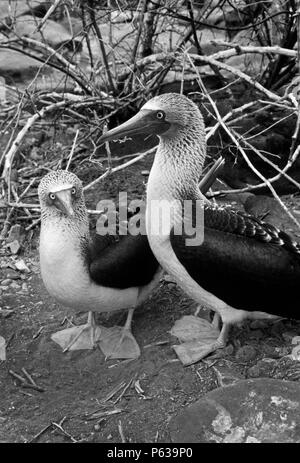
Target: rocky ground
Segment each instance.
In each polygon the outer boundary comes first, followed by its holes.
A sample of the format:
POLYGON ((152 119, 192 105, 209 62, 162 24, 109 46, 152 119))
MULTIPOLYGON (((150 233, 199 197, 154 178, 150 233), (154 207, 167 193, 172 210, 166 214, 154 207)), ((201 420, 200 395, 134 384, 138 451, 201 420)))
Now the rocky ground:
MULTIPOLYGON (((0 334, 7 341, 6 360, 0 363, 1 396, 0 401, 0 442, 11 442, 130 442, 209 441, 213 442, 300 441, 298 421, 300 402, 300 369, 298 349, 300 322, 284 320, 275 322, 253 321, 233 329, 226 348, 192 366, 183 367, 171 346, 179 341, 169 333, 175 321, 194 312, 195 306, 169 279, 161 283, 134 316, 133 330, 142 352, 140 359, 129 361, 105 360, 100 350, 64 352, 49 338, 51 334, 65 327, 83 323, 86 317, 84 313, 76 316, 60 306, 47 294, 39 274, 36 231, 30 242, 25 240, 17 254, 13 254, 10 247, 3 247, 1 253, 0 284, 1 299, 0 310, 0 334), (190 434, 191 422, 195 430, 190 434)), ((98 194, 113 197, 126 185, 131 195, 142 195, 143 188, 137 180, 141 171, 151 165, 150 158, 102 183, 98 194)), ((109 316, 99 315, 97 320, 107 326, 124 323, 126 312, 118 312, 109 316)), ((91 206, 94 193, 90 192, 86 200, 91 206)), ((290 197, 296 210, 299 199, 290 197)))

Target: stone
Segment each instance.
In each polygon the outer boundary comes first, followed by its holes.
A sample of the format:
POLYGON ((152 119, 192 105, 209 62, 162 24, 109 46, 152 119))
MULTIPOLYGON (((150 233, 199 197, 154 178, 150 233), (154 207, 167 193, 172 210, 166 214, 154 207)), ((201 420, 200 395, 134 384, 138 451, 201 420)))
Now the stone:
POLYGON ((24 233, 24 228, 20 225, 18 224, 14 224, 10 229, 9 234, 6 241, 8 242, 6 243, 10 243, 16 240, 21 242, 22 236, 24 233))
POLYGON ((265 377, 271 377, 277 364, 276 360, 270 358, 266 358, 261 360, 260 360, 254 365, 248 369, 248 376, 252 378, 265 377))
POLYGON ((7 245, 12 253, 12 254, 16 254, 20 251, 21 247, 21 246, 18 240, 15 240, 11 242, 7 245))
POLYGON ((260 319, 251 321, 250 326, 250 328, 254 330, 258 329, 262 329, 266 328, 268 323, 264 320, 258 320, 260 319))
POLYGON ((255 359, 257 354, 255 348, 249 345, 245 345, 238 349, 238 350, 235 357, 236 357, 237 360, 243 362, 247 362, 255 359))
POLYGON ((231 386, 222 387, 210 392, 193 404, 185 408, 176 416, 170 420, 168 431, 172 443, 195 443, 236 442, 285 443, 289 442, 300 443, 300 384, 296 382, 264 378, 243 380, 231 386))
POLYGON ((236 383, 242 379, 243 379, 242 375, 239 373, 233 370, 231 361, 230 363, 225 364, 218 364, 212 368, 215 372, 217 377, 218 383, 220 387, 228 386, 236 383))
POLYGON ((292 339, 296 336, 296 333, 294 332, 283 332, 282 335, 283 338, 286 342, 291 343, 292 339))
POLYGON ((261 330, 257 329, 255 330, 251 330, 249 334, 249 338, 252 339, 256 339, 258 340, 263 338, 264 337, 264 333, 261 330))
POLYGON ((22 286, 22 291, 28 291, 28 287, 27 283, 23 283, 22 286))
POLYGON ((28 267, 25 263, 23 259, 21 259, 15 262, 15 267, 18 269, 16 270, 27 272, 25 273, 30 273, 30 271, 28 267))
POLYGON ((6 286, 11 284, 12 282, 12 280, 8 278, 1 281, 1 286, 6 286))
POLYGON ((13 289, 18 290, 20 289, 20 285, 14 281, 10 284, 10 288, 13 289))
POLYGON ((2 273, 7 279, 16 280, 20 278, 20 274, 16 271, 12 269, 7 268, 3 270, 2 273))

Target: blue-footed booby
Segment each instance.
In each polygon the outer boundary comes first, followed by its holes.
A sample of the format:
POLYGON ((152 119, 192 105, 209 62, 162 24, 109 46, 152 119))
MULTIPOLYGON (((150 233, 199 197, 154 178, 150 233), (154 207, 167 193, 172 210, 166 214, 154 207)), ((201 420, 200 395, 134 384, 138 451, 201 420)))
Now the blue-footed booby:
MULTIPOLYGON (((77 311, 89 311, 88 324, 67 328, 51 336, 64 350, 91 349, 97 342, 106 356, 112 358, 134 358, 139 356, 140 350, 131 332, 131 322, 134 309, 145 300, 156 285, 162 273, 161 267, 152 252, 146 234, 106 235, 90 235, 88 213, 85 205, 82 184, 76 175, 68 171, 58 170, 49 173, 41 180, 38 191, 41 208, 40 263, 42 279, 49 293, 60 303, 77 311), (120 309, 129 309, 127 320, 124 327, 105 328, 96 325, 93 312, 110 312, 120 309)), ((207 191, 215 180, 222 165, 222 159, 219 159, 201 181, 200 186, 203 192, 207 191)))
POLYGON ((156 134, 159 138, 159 143, 147 185, 146 226, 150 246, 159 263, 175 280, 187 294, 197 302, 216 312, 221 317, 223 324, 218 340, 205 345, 200 345, 193 361, 199 360, 213 351, 226 345, 229 326, 247 318, 272 318, 276 316, 300 319, 298 304, 300 275, 300 245, 292 240, 290 236, 277 228, 250 215, 234 210, 230 206, 225 208, 208 202, 198 188, 198 184, 206 154, 206 145, 204 121, 198 106, 184 95, 170 93, 157 96, 146 102, 135 116, 119 126, 106 132, 99 141, 103 142, 138 134, 156 134), (196 212, 191 216, 192 223, 203 237, 200 243, 191 246, 188 240, 192 236, 185 232, 184 219, 181 206, 187 201, 191 202, 194 211, 202 212, 198 221, 196 212), (154 222, 152 204, 164 200, 175 205, 173 217, 158 232, 154 222), (182 233, 177 233, 181 225, 182 233))

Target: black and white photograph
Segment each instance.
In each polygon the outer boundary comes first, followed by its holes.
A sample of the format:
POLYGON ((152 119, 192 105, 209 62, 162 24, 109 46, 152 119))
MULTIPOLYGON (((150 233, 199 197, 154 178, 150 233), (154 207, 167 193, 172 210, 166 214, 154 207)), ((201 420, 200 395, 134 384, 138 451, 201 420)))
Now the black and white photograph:
POLYGON ((0 0, 0 444, 100 444, 98 457, 107 461, 191 461, 204 457, 198 444, 263 444, 300 443, 300 0, 0 0))

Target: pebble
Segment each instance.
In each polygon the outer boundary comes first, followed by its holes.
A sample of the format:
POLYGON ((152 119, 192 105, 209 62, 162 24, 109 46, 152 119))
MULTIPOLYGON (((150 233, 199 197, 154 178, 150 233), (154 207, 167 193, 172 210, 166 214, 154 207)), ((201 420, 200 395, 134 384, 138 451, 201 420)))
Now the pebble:
POLYGON ((255 359, 255 358, 257 354, 255 348, 249 345, 245 345, 238 349, 238 350, 235 356, 236 359, 242 362, 247 362, 252 360, 255 359))
POLYGON ((263 347, 263 353, 264 353, 266 357, 271 358, 277 359, 280 358, 280 354, 279 353, 276 349, 276 347, 268 344, 265 344, 263 347))
POLYGON ((12 280, 8 278, 3 280, 2 279, 1 286, 7 286, 11 284, 12 282, 12 280))
POLYGON ((234 370, 232 367, 232 363, 228 361, 228 364, 219 364, 212 367, 216 374, 218 383, 219 386, 222 387, 234 384, 238 382, 239 380, 243 379, 242 375, 234 370))
POLYGON ((263 320, 255 320, 250 323, 250 328, 254 330, 258 329, 262 329, 266 328, 267 324, 267 322, 263 320))
POLYGON ((300 344, 300 336, 296 336, 292 338, 291 343, 293 345, 295 345, 300 344))
POLYGON ((12 269, 6 268, 4 272, 7 279, 11 279, 13 280, 20 279, 20 274, 16 271, 12 269))
POLYGON ((28 287, 27 283, 23 283, 22 286, 22 291, 28 291, 28 287))
POLYGON ((249 338, 256 339, 258 340, 263 338, 264 337, 264 333, 261 330, 258 329, 250 331, 249 336, 249 338))
POLYGON ((266 359, 259 360, 256 364, 249 368, 247 373, 250 378, 267 377, 271 377, 277 364, 276 360, 269 358, 264 358, 266 359))
POLYGON ((292 339, 298 334, 294 332, 285 332, 281 334, 283 335, 282 336, 285 341, 289 343, 291 343, 292 339))
POLYGON ((2 286, 1 284, 1 290, 3 291, 7 291, 9 288, 9 286, 2 286))
POLYGON ((14 289, 19 290, 20 289, 20 285, 18 283, 14 282, 12 282, 10 286, 11 289, 14 289))

